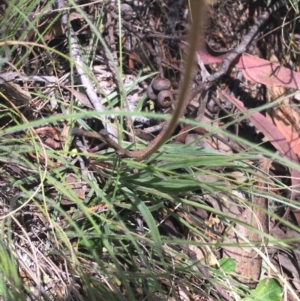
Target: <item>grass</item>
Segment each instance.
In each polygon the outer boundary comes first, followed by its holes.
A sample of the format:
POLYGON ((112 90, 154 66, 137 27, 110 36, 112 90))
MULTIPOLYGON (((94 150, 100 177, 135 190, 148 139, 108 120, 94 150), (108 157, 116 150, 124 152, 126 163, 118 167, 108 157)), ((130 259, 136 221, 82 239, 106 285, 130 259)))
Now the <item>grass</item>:
MULTIPOLYGON (((56 150, 45 143, 48 133, 41 137, 34 134, 34 129, 50 126, 67 132, 75 124, 91 129, 110 115, 118 115, 119 132, 126 132, 122 120, 137 115, 152 119, 170 119, 169 115, 152 112, 126 110, 125 99, 136 86, 152 78, 157 69, 145 74, 138 70, 135 79, 127 85, 122 82, 123 66, 119 66, 105 40, 98 29, 106 26, 103 8, 94 12, 94 23, 87 17, 85 8, 70 2, 70 6, 81 15, 90 29, 91 40, 102 47, 117 75, 118 92, 103 96, 104 111, 85 111, 77 100, 67 103, 63 93, 46 94, 42 83, 20 83, 23 89, 29 88, 33 98, 26 110, 9 100, 14 96, 1 93, 10 101, 1 102, 0 159, 1 207, 0 279, 0 295, 3 300, 130 300, 165 300, 171 298, 179 300, 188 297, 195 300, 199 297, 223 300, 220 286, 234 300, 270 300, 267 296, 271 290, 278 292, 273 299, 280 300, 284 286, 295 297, 296 291, 264 252, 268 247, 290 250, 292 239, 278 239, 268 232, 240 219, 239 214, 233 215, 230 210, 259 209, 273 220, 280 206, 291 206, 299 210, 299 205, 280 192, 290 190, 287 171, 279 173, 274 164, 299 170, 298 166, 270 150, 231 134, 224 128, 212 128, 207 123, 184 119, 184 123, 210 130, 208 134, 197 137, 198 142, 205 141, 213 134, 219 134, 238 142, 245 149, 238 153, 227 153, 191 144, 175 144, 169 141, 147 160, 143 162, 117 157, 113 149, 102 149, 90 154, 82 146, 79 150, 67 133, 65 141, 61 135, 60 145, 56 150), (249 285, 239 282, 236 272, 236 260, 222 257, 221 249, 230 246, 249 247, 264 258, 263 270, 271 275, 255 289, 249 285), (245 227, 247 235, 237 232, 240 237, 239 243, 226 241, 228 231, 238 224, 245 227), (272 160, 272 173, 262 168, 261 158, 272 160), (269 201, 269 208, 262 208, 254 203, 259 197, 269 201), (250 241, 247 234, 255 232, 263 239, 263 248, 261 241, 250 241), (46 101, 57 100, 57 107, 53 109, 46 101), (120 110, 114 109, 120 100, 120 110)), ((16 70, 31 74, 34 58, 39 57, 39 71, 60 77, 62 73, 51 57, 55 56, 68 64, 71 75, 76 73, 77 63, 72 56, 71 43, 59 50, 51 47, 44 38, 46 31, 40 32, 35 24, 54 2, 50 1, 40 8, 40 13, 28 18, 40 2, 10 2, 1 24, 13 24, 2 28, 1 70, 16 70), (24 41, 32 29, 34 40, 24 41)), ((101 90, 101 86, 89 68, 97 55, 91 44, 79 50, 89 79, 101 90)), ((299 228, 289 221, 280 220, 285 226, 299 232, 299 228)), ((47 29, 55 27, 58 16, 48 19, 47 29)), ((125 61, 125 54, 119 45, 119 62, 125 61)), ((121 141, 124 147, 133 148, 131 142, 121 141)), ((118 26, 120 42, 122 29, 118 26)))

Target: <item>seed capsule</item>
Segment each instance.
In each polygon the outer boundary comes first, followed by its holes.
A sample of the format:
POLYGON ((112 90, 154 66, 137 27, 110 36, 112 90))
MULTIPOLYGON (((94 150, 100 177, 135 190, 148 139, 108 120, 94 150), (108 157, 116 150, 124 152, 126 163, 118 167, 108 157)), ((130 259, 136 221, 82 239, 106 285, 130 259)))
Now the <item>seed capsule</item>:
POLYGON ((157 94, 155 93, 154 92, 151 85, 150 84, 147 88, 147 92, 146 90, 148 98, 155 101, 157 98, 157 94))
POLYGON ((169 90, 171 87, 171 83, 168 79, 164 78, 158 78, 154 80, 152 84, 152 87, 155 92, 159 92, 165 90, 169 90))
POLYGON ((132 20, 134 16, 134 12, 131 6, 125 3, 123 4, 121 4, 121 8, 122 18, 127 21, 128 21, 132 20))
POLYGON ((173 97, 172 93, 168 90, 163 90, 162 92, 161 90, 157 96, 157 103, 160 107, 165 108, 167 108, 171 106, 173 102, 173 97))

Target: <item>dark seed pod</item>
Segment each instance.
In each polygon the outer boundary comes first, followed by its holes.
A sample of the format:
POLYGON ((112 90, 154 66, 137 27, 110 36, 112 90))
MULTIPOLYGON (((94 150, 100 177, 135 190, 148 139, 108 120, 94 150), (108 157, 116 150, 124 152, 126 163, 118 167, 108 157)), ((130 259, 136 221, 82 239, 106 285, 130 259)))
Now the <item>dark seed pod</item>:
POLYGON ((164 78, 158 78, 154 80, 152 84, 152 87, 155 92, 159 92, 165 90, 169 90, 171 87, 171 83, 168 79, 164 78))
POLYGON ((172 93, 168 90, 164 90, 160 92, 159 93, 157 96, 157 104, 162 108, 167 108, 171 106, 173 102, 173 97, 172 93))
POLYGON ((121 4, 121 8, 122 18, 127 21, 133 20, 132 19, 134 16, 134 12, 131 6, 125 3, 123 4, 121 4))
POLYGON ((147 94, 148 98, 155 101, 157 98, 157 94, 155 93, 154 92, 151 85, 150 84, 147 88, 147 94))

